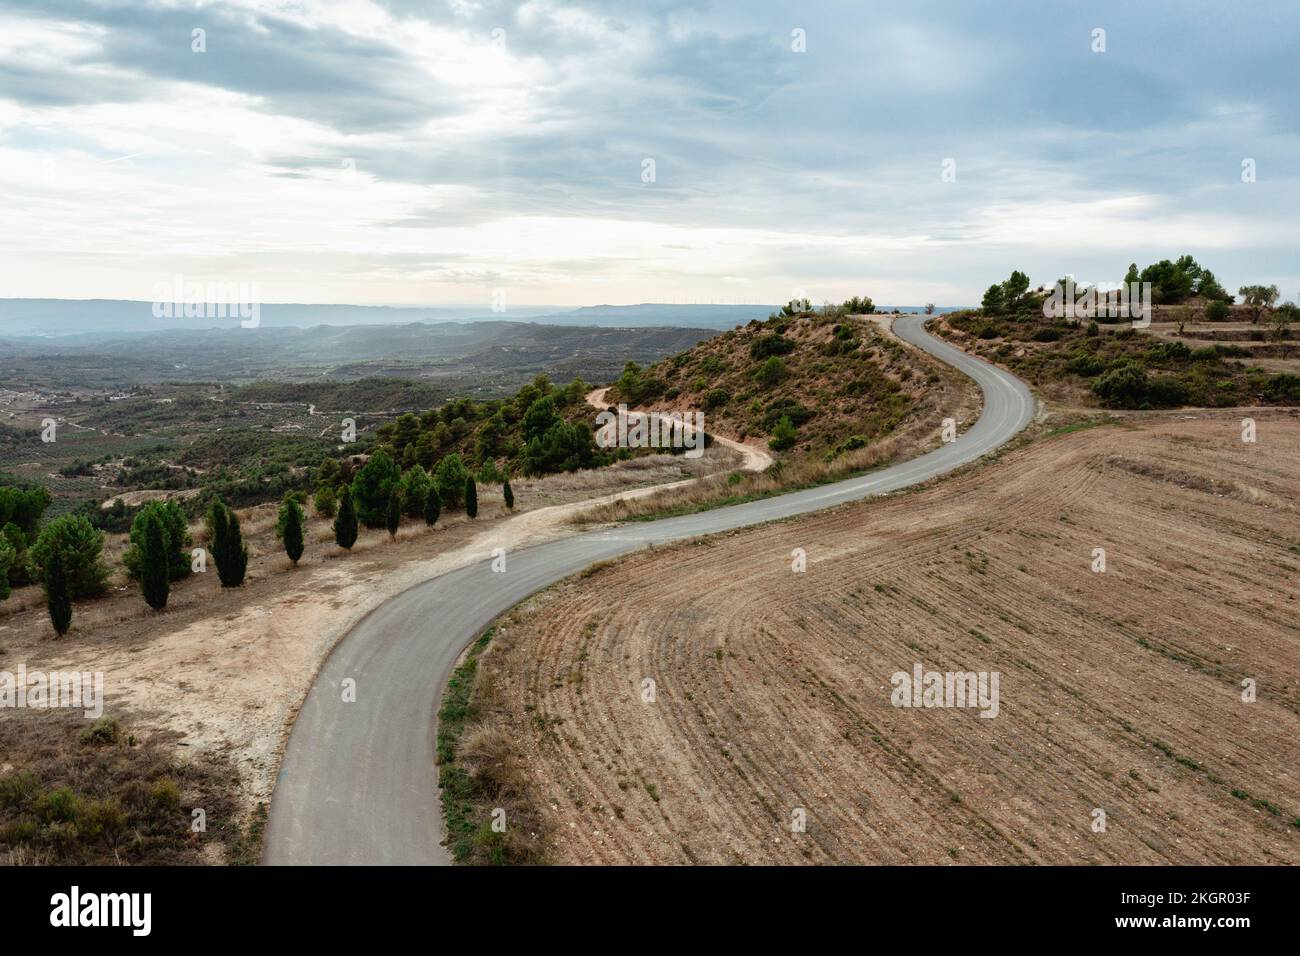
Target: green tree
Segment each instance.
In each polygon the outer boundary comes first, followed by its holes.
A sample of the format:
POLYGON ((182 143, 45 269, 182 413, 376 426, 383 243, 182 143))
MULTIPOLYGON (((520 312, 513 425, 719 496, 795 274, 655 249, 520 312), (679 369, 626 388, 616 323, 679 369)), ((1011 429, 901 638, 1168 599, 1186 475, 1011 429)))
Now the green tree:
POLYGON ((30 549, 28 559, 33 577, 43 581, 47 579, 51 565, 57 563, 71 600, 81 600, 98 596, 106 590, 109 572, 102 558, 104 535, 93 527, 85 517, 80 515, 64 515, 46 524, 30 549))
POLYGON ((559 419, 555 409, 555 404, 551 396, 547 395, 538 399, 531 404, 523 417, 522 428, 523 437, 525 442, 542 437, 559 419))
POLYGON ((513 510, 514 506, 514 495, 509 481, 509 477, 507 473, 503 482, 503 496, 505 505, 508 510, 513 510))
POLYGON ((4 536, 0 534, 0 600, 4 600, 9 598, 11 591, 9 580, 9 573, 18 556, 13 546, 4 536))
POLYGON ((465 504, 466 514, 471 518, 475 518, 478 512, 476 483, 473 476, 467 476, 465 484, 465 504))
POLYGON ((773 429, 772 435, 769 441, 769 446, 774 450, 780 451, 792 447, 795 442, 797 435, 795 427, 788 416, 782 416, 773 429))
POLYGON ((403 513, 408 517, 419 518, 422 514, 428 488, 432 485, 432 480, 423 467, 417 463, 408 468, 402 475, 399 484, 399 489, 403 513))
POLYGON ((396 487, 390 497, 386 513, 386 527, 391 538, 395 538, 396 533, 400 526, 402 512, 401 501, 396 487))
POLYGON ((155 610, 161 610, 167 605, 171 576, 170 569, 172 550, 164 515, 160 510, 142 511, 135 525, 143 524, 141 537, 143 542, 140 552, 140 577, 143 595, 147 603, 155 610))
POLYGON ((42 515, 52 502, 52 497, 46 488, 40 486, 26 487, 0 486, 0 528, 12 523, 22 531, 25 542, 33 541, 38 535, 42 515))
POLYGON ((984 312, 990 314, 1002 314, 1005 310, 1005 302, 1002 285, 998 283, 991 285, 984 295, 981 307, 984 312))
POLYGON ((1006 310, 1014 312, 1024 299, 1029 289, 1030 281, 1027 275, 1016 269, 1003 284, 1003 297, 1006 310))
POLYGON ((338 514, 334 521, 333 526, 336 543, 346 550, 350 550, 355 543, 358 535, 358 522, 350 488, 345 485, 341 491, 338 514))
POLYGON ((1208 304, 1206 311, 1206 318, 1210 321, 1227 321, 1232 313, 1228 302, 1217 299, 1208 304))
POLYGON ((188 576, 192 571, 190 550, 193 543, 185 513, 175 501, 154 501, 143 506, 134 519, 130 533, 131 546, 121 556, 131 578, 138 579, 142 577, 145 536, 149 520, 156 517, 162 526, 167 553, 169 580, 174 581, 188 576))
POLYGON ((433 480, 444 506, 456 508, 462 502, 466 480, 469 476, 469 472, 459 454, 451 453, 440 460, 434 471, 433 480))
POLYGON ((760 366, 754 374, 755 379, 760 385, 770 386, 780 381, 785 376, 786 368, 782 359, 776 356, 771 356, 760 366))
POLYGON ((0 536, 14 553, 14 558, 9 570, 6 583, 11 586, 17 587, 33 582, 33 573, 30 569, 28 557, 28 539, 17 525, 11 521, 0 527, 0 536))
POLYGON ((1277 286, 1250 285, 1239 288, 1239 295, 1243 298, 1243 302, 1251 309, 1251 318, 1252 324, 1257 323, 1265 310, 1273 307, 1280 294, 1277 286))
POLYGON ((1136 263, 1131 263, 1125 276, 1123 281, 1126 286, 1141 282, 1141 275, 1136 263))
POLYGON ((386 449, 379 447, 354 477, 351 488, 357 515, 361 523, 370 528, 385 527, 389 500, 400 480, 400 472, 396 463, 386 449))
POLYGON ((442 505, 442 500, 436 487, 430 485, 427 492, 424 509, 424 518, 427 525, 432 526, 435 524, 439 517, 442 505))
POLYGON ((245 578, 248 559, 248 550, 243 541, 240 523, 236 511, 230 509, 226 535, 226 541, 228 552, 228 574, 222 575, 218 572, 224 587, 236 587, 241 586, 245 578))
POLYGON ((301 506, 293 496, 286 496, 280 507, 277 523, 277 533, 292 564, 296 567, 304 551, 304 528, 305 514, 301 506))
POLYGON ((42 581, 47 601, 47 610, 56 634, 62 637, 69 630, 72 618, 72 598, 69 575, 61 554, 55 552, 43 566, 42 581))

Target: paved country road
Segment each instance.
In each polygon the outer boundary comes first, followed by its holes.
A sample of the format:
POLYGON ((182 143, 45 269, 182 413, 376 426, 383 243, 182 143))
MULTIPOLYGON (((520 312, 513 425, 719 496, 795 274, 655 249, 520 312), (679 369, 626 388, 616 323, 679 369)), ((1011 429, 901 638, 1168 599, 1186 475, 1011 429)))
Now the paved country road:
POLYGON ((265 864, 393 865, 446 864, 435 764, 436 714, 444 684, 461 651, 495 618, 537 591, 588 566, 649 545, 742 527, 818 510, 917 484, 966 464, 999 447, 1029 424, 1036 407, 1028 388, 1015 377, 925 333, 923 316, 896 319, 895 334, 973 378, 983 390, 984 408, 976 424, 957 439, 915 459, 858 477, 765 499, 696 514, 581 533, 508 554, 506 573, 492 573, 488 553, 480 562, 432 578, 377 607, 340 641, 322 666, 293 727, 272 799, 265 841, 265 864), (356 702, 343 702, 342 681, 355 679, 356 702))

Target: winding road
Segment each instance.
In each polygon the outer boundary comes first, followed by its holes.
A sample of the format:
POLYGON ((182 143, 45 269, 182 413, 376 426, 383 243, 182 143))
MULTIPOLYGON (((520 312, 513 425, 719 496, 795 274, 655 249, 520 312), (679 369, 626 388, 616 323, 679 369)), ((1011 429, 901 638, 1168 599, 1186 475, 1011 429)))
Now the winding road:
POLYGON ((765 499, 690 515, 582 533, 507 554, 506 573, 492 573, 488 553, 481 562, 431 578, 376 608, 338 643, 319 672, 292 729, 271 804, 263 862, 274 865, 422 865, 450 863, 444 846, 435 761, 436 715, 443 686, 462 649, 500 615, 535 592, 590 565, 649 545, 734 529, 809 512, 908 487, 970 463, 1007 442, 1033 419, 1036 404, 1028 388, 1012 375, 924 332, 925 316, 896 319, 894 333, 976 380, 984 395, 983 411, 976 424, 954 441, 914 459, 858 477, 765 499), (355 680, 355 701, 346 703, 341 689, 346 679, 355 680))

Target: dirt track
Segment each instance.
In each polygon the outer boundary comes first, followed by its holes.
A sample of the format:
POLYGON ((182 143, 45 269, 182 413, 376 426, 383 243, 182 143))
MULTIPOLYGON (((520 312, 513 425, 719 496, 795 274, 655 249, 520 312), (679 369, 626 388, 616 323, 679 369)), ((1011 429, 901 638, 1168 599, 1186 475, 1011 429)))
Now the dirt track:
POLYGON ((1258 444, 1242 444, 1238 416, 1189 413, 1049 438, 928 490, 630 558, 545 593, 504 623, 482 663, 496 722, 514 736, 546 823, 550 854, 557 862, 1196 863, 1296 863, 1300 856, 1300 777, 1296 760, 1300 723, 1300 420, 1292 413, 1261 413, 1258 444), (974 710, 892 708, 890 675, 920 662, 929 670, 1000 672, 1000 716, 982 720, 974 710), (1258 681, 1258 701, 1242 702, 1242 679, 1258 681), (807 832, 790 832, 794 808, 806 810, 807 832), (794 548, 807 550, 807 572, 790 570, 794 548), (1108 553, 1105 573, 1090 570, 1098 546, 1108 553), (642 703, 643 679, 655 680, 656 702, 642 703), (1091 829, 1097 808, 1107 812, 1106 833, 1091 829))

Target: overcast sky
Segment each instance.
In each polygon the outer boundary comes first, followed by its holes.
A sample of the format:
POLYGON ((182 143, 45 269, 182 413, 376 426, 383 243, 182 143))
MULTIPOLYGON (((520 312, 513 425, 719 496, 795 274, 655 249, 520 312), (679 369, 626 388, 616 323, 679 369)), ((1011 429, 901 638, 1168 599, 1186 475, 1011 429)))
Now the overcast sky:
POLYGON ((498 289, 508 303, 573 305, 654 301, 780 302, 801 288, 815 301, 865 293, 890 304, 969 304, 1015 267, 1046 283, 1067 272, 1087 281, 1119 281, 1128 264, 1192 253, 1228 286, 1275 281, 1288 299, 1300 292, 1297 232, 1300 198, 1300 11, 1295 2, 902 3, 496 2, 489 0, 159 3, 0 0, 0 296, 151 298, 154 285, 176 273, 201 281, 258 282, 263 301, 485 304, 498 289), (1245 159, 1254 160, 1256 182, 1242 182, 1245 159))

